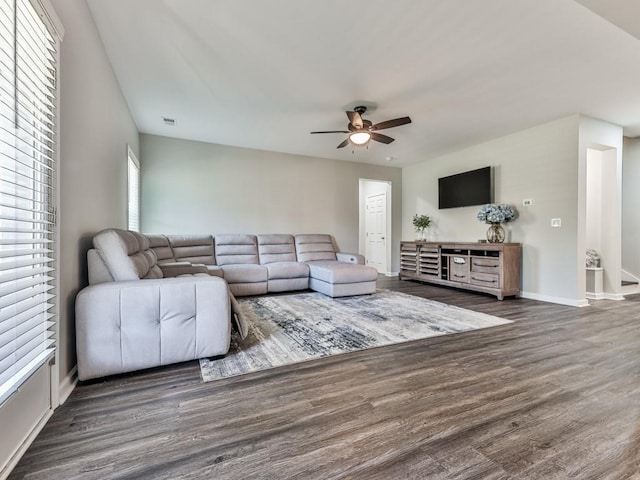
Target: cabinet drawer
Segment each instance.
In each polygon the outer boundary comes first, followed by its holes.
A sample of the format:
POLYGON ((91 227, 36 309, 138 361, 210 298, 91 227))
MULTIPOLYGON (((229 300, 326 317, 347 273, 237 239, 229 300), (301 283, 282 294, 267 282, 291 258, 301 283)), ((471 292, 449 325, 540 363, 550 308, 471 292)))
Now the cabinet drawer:
POLYGON ((499 275, 495 274, 481 273, 475 271, 470 274, 470 283, 476 285, 489 287, 498 288, 500 283, 499 280, 499 275))
POLYGON ((475 272, 498 274, 500 267, 500 260, 495 258, 471 258, 471 270, 475 272))
POLYGON ((464 259, 465 263, 459 263, 455 262, 454 259, 457 258, 459 262, 461 257, 451 257, 449 264, 449 280, 458 282, 467 283, 469 282, 469 265, 466 261, 468 259, 464 259))

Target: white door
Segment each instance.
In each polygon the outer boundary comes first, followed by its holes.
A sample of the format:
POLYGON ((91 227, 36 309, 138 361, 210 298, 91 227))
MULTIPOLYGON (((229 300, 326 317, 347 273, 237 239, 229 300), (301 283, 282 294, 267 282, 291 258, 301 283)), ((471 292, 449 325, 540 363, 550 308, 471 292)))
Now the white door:
POLYGON ((388 272, 386 258, 386 241, 387 197, 387 193, 373 194, 366 197, 366 260, 367 264, 377 269, 379 273, 384 273, 388 272))

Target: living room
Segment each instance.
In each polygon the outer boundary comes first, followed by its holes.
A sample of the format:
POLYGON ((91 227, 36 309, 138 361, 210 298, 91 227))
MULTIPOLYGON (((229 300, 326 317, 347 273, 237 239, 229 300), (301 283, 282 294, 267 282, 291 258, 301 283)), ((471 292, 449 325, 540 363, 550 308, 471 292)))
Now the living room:
MULTIPOLYGON (((640 159, 638 136, 640 98, 632 92, 640 77, 640 53, 631 2, 620 2, 618 9, 606 9, 606 2, 565 0, 532 6, 522 2, 524 20, 495 14, 508 8, 504 1, 488 7, 457 5, 462 13, 444 23, 451 11, 432 1, 421 7, 410 1, 382 23, 385 5, 368 3, 361 24, 355 8, 334 2, 312 10, 316 17, 306 17, 307 4, 284 17, 277 14, 294 6, 280 1, 269 16, 255 5, 218 5, 207 17, 186 18, 189 7, 164 2, 152 8, 148 2, 100 2, 96 0, 51 0, 52 18, 64 35, 60 44, 59 89, 58 289, 55 362, 50 378, 51 404, 34 406, 14 399, 12 409, 0 407, 0 421, 19 434, 5 437, 3 465, 14 465, 57 408, 68 408, 67 397, 77 394, 74 298, 88 283, 86 254, 96 233, 105 228, 127 228, 127 147, 139 158, 141 169, 141 231, 166 234, 289 233, 331 233, 342 252, 361 252, 359 180, 387 181, 391 186, 391 274, 399 271, 400 240, 414 240, 413 214, 431 215, 430 238, 439 241, 476 241, 484 237, 487 226, 476 219, 478 207, 438 210, 437 184, 440 177, 488 166, 494 170, 494 202, 512 204, 519 218, 505 226, 508 242, 522 243, 522 304, 510 299, 502 303, 486 296, 406 282, 402 288, 422 289, 420 295, 536 325, 529 348, 544 350, 544 340, 571 351, 575 345, 552 334, 589 325, 603 337, 584 337, 579 341, 603 346, 607 337, 603 327, 609 310, 629 343, 609 350, 628 355, 639 334, 624 320, 633 315, 635 301, 608 302, 606 308, 588 305, 584 253, 587 248, 587 149, 615 152, 619 229, 606 233, 618 246, 617 268, 606 269, 614 278, 610 298, 622 298, 623 271, 640 273, 633 247, 638 221, 634 216, 635 165, 640 159), (389 131, 394 144, 336 150, 343 135, 310 136, 309 131, 341 129, 348 124, 344 112, 364 99, 372 103, 366 116, 375 122, 410 114, 413 123, 389 131), (397 70, 387 57, 377 63, 357 57, 378 42, 393 42, 404 35, 424 48, 423 69, 397 70), (487 38, 483 28, 459 44, 445 32, 489 21, 502 34, 487 38), (455 66, 438 58, 475 42, 482 47, 455 66), (130 61, 129 55, 154 65, 175 64, 164 79, 130 61), (281 127, 279 138, 269 138, 268 125, 290 114, 300 128, 281 127), (220 70, 208 70, 204 81, 194 66, 206 61, 205 53, 217 52, 220 70), (188 117, 208 110, 229 112, 235 107, 237 112, 200 123, 188 117), (307 29, 319 37, 308 51, 291 40, 307 29), (341 42, 325 52, 321 46, 333 35, 344 41, 345 59, 333 60, 341 42), (552 108, 542 108, 544 98, 558 92, 570 99, 552 108), (243 69, 223 75, 234 55, 247 57, 243 69), (163 57, 157 58, 143 47, 154 42, 162 44, 163 57), (140 29, 137 45, 118 32, 140 29), (196 46, 200 32, 213 30, 206 46, 196 46), (316 96, 306 83, 328 85, 316 96), (429 15, 439 20, 423 30, 419 26, 429 15), (533 27, 518 35, 525 24, 541 25, 538 35, 533 27), (548 69, 543 79, 537 69, 556 68, 554 77, 548 69), (273 46, 292 45, 285 55, 273 46), (348 19, 334 25, 330 19, 343 15, 348 19), (206 90, 217 82, 228 90, 206 90), (273 106, 268 97, 288 98, 273 106), (175 119, 175 126, 163 124, 162 117, 175 119), (218 17, 215 28, 201 24, 218 17), (22 424, 15 431, 7 416, 22 424), (550 226, 553 219, 561 219, 561 228, 550 226), (575 322, 554 326, 553 319, 575 322), (167 102, 148 106, 164 96, 167 102), (335 79, 349 74, 343 85, 335 79), (554 67, 544 67, 547 55, 554 67), (499 69, 491 62, 500 57, 499 69), (180 69, 184 77, 172 77, 180 69)), ((422 367, 429 360, 441 370, 429 372, 446 385, 445 375, 462 375, 451 366, 457 358, 483 362, 522 389, 544 397, 548 389, 515 381, 517 362, 501 365, 483 332, 466 345, 436 341, 428 346, 434 357, 427 360, 417 345, 399 353, 422 367), (444 355, 458 347, 458 357, 444 355)), ((94 384, 96 409, 110 409, 99 397, 116 391, 116 383, 142 390, 140 405, 163 397, 162 383, 195 384, 193 366, 182 365, 94 384)), ((304 367, 285 374, 304 388, 323 395, 322 376, 337 379, 338 394, 349 400, 349 383, 328 365, 305 376, 304 367)), ((353 379, 383 365, 386 353, 380 350, 377 360, 355 355, 353 364, 341 363, 334 367, 353 379)), ((225 409, 225 395, 255 394, 246 384, 224 385, 214 405, 225 409)), ((620 428, 617 420, 607 420, 625 448, 639 437, 620 428)), ((408 478, 430 478, 424 463, 408 460, 408 478)), ((284 392, 271 377, 262 386, 274 390, 262 397, 267 404, 284 392)), ((95 478, 137 478, 132 474, 96 469, 95 478)), ((440 467, 448 462, 430 447, 425 455, 440 467)), ((325 444, 326 449, 344 448, 344 465, 350 465, 348 444, 325 444)), ((521 336, 495 336, 514 350, 521 336)), ((68 472, 67 478, 94 478, 84 463, 84 474, 68 472)), ((471 463, 477 446, 459 445, 471 463)), ((332 477, 315 456, 319 479, 332 477)), ((187 396, 205 392, 206 384, 186 388, 187 396)), ((594 351, 592 361, 599 366, 611 360, 594 351)), ((39 470, 32 478, 56 478, 51 471, 39 470)), ((355 478, 364 473, 344 468, 343 478, 355 478)), ((630 386, 619 406, 638 395, 630 386)), ((461 462, 448 472, 465 478, 461 462)), ((357 395, 363 400, 371 391, 358 384, 357 395)), ((514 459, 513 475, 527 470, 514 459)), ((281 478, 294 477, 294 469, 283 469, 281 478)), ((378 445, 380 457, 395 447, 378 445)), ((380 277, 379 287, 398 280, 380 277)), ((457 447, 449 445, 441 451, 454 455, 457 447)), ((387 472, 366 478, 396 478, 387 472)), ((416 376, 426 371, 402 366, 416 376)), ((29 478, 27 470, 17 470, 18 478, 29 478)), ((633 408, 624 418, 633 426, 633 408)), ((413 396, 410 388, 396 395, 413 396)), ((588 354, 577 361, 590 363, 588 354)), ((97 415, 108 424, 108 414, 97 415)))

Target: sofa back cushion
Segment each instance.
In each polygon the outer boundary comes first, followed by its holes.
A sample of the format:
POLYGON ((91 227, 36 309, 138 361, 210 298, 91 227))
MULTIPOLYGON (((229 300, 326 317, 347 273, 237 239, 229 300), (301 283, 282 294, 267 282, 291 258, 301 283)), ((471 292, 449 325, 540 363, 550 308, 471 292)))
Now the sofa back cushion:
POLYGON ((115 229, 108 229, 100 232, 93 237, 93 246, 115 281, 122 281, 163 277, 162 272, 158 266, 155 252, 151 249, 149 239, 143 235, 137 232, 115 229))
POLYGON ((219 234, 214 237, 215 249, 215 256, 217 265, 221 266, 233 264, 259 264, 257 241, 255 235, 237 234, 219 234))
POLYGON ((335 250, 331 236, 324 234, 301 234, 295 236, 295 245, 298 261, 303 262, 321 260, 336 260, 335 250))
POLYGON ((160 234, 145 234, 150 244, 150 248, 156 253, 157 262, 159 265, 165 263, 175 262, 174 255, 168 239, 166 235, 160 234))
POLYGON ((264 265, 279 262, 296 262, 297 260, 295 248, 295 244, 293 235, 285 234, 263 234, 257 236, 258 247, 260 264, 264 265))
POLYGON ((209 265, 216 265, 214 250, 214 243, 212 235, 167 235, 172 248, 174 257, 176 261, 186 261, 192 263, 199 263, 209 265))

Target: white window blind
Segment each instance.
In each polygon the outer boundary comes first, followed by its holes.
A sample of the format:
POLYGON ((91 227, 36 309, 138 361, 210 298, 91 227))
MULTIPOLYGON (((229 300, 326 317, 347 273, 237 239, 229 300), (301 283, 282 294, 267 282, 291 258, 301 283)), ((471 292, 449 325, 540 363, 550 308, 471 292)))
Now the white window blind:
POLYGON ((128 230, 139 231, 139 206, 140 168, 139 163, 133 152, 128 147, 128 230))
POLYGON ((50 33, 29 0, 1 0, 0 5, 0 404, 15 391, 30 374, 51 356, 55 347, 53 302, 56 172, 55 163, 56 101, 56 40, 50 33))

